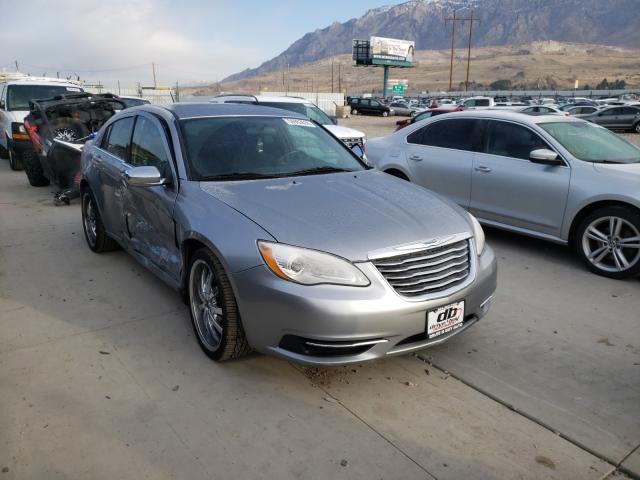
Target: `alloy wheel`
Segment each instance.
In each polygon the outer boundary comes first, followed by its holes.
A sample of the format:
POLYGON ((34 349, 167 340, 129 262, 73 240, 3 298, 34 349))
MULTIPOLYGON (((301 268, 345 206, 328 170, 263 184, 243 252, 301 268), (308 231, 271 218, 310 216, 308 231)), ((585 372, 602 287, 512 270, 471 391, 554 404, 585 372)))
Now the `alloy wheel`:
POLYGON ((591 222, 585 230, 582 239, 582 246, 585 257, 596 268, 606 272, 615 273, 623 272, 632 268, 640 261, 640 233, 636 227, 624 218, 613 216, 599 217, 591 222))
POLYGON ((192 266, 189 281, 190 306, 198 335, 201 341, 211 352, 218 349, 222 341, 224 320, 221 295, 221 291, 212 268, 203 259, 197 259, 192 266))
POLYGON ((83 200, 83 222, 87 240, 92 247, 94 247, 96 243, 97 235, 97 219, 95 207, 94 207, 92 198, 89 194, 85 194, 83 200))

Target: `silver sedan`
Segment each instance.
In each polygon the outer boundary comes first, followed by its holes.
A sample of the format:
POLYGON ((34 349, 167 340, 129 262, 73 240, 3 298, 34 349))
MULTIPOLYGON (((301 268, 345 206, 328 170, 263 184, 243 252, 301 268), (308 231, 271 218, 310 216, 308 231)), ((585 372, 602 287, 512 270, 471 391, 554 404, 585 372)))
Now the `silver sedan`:
POLYGON ((168 107, 145 106, 128 109, 109 120, 83 152, 81 189, 83 224, 88 247, 99 253, 119 246, 186 297, 196 336, 204 352, 215 360, 234 358, 252 349, 309 364, 345 364, 413 351, 442 342, 472 326, 488 312, 496 285, 496 261, 478 222, 460 207, 420 188, 367 167, 353 152, 319 125, 296 113, 261 106, 224 104, 176 104, 168 107))
POLYGON ((606 129, 579 119, 554 115, 531 116, 520 113, 493 111, 473 111, 443 115, 417 123, 384 138, 372 139, 367 143, 367 157, 380 170, 423 186, 452 200, 478 217, 481 223, 575 247, 587 266, 596 273, 613 278, 623 278, 637 275, 640 271, 640 149, 606 129))

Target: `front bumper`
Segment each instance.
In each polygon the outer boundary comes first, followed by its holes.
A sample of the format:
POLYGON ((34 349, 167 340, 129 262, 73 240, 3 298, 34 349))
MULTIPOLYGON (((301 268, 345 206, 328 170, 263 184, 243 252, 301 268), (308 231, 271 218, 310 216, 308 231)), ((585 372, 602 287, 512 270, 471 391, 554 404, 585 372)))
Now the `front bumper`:
POLYGON ((487 313, 497 284, 497 264, 493 250, 487 245, 482 255, 478 257, 473 281, 460 290, 446 296, 422 301, 409 301, 397 294, 371 263, 357 264, 372 282, 368 287, 350 287, 331 285, 304 286, 283 280, 271 273, 266 266, 260 266, 232 275, 244 328, 249 342, 257 351, 278 356, 304 364, 317 365, 339 365, 353 363, 420 350, 443 342, 474 324, 487 313), (425 336, 427 310, 465 300, 465 320, 463 326, 452 332, 430 340, 425 336), (332 345, 335 349, 309 348, 302 350, 295 348, 296 342, 314 345, 332 345))

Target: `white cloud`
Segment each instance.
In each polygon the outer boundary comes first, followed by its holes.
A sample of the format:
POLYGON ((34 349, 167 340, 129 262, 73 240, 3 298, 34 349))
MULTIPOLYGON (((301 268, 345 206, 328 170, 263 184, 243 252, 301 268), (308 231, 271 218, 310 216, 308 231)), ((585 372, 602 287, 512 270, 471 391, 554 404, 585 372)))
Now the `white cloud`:
POLYGON ((0 32, 0 45, 13 47, 0 51, 0 66, 9 65, 16 58, 24 67, 20 69, 35 74, 46 73, 53 76, 58 69, 64 74, 78 73, 81 77, 108 83, 120 79, 124 84, 136 82, 151 83, 151 61, 156 63, 159 82, 167 84, 182 81, 215 80, 262 61, 259 49, 238 47, 231 39, 215 38, 215 23, 209 31, 203 31, 200 16, 210 14, 212 3, 186 5, 190 10, 176 9, 176 5, 165 0, 113 0, 99 4, 79 0, 55 1, 33 0, 29 2, 14 1, 3 11, 9 13, 0 32), (123 69, 132 66, 139 66, 131 69, 123 69))

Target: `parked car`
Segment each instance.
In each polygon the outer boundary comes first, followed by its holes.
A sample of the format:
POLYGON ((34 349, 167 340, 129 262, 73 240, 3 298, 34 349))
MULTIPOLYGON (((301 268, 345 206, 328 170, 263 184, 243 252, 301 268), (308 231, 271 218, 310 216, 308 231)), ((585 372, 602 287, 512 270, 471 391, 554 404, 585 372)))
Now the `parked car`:
POLYGON ((549 105, 539 106, 530 106, 517 110, 521 113, 529 115, 560 115, 567 116, 570 114, 562 110, 557 107, 549 105))
POLYGON ((358 144, 364 151, 366 140, 365 134, 361 131, 343 126, 337 124, 337 120, 331 118, 317 106, 311 102, 303 98, 297 97, 285 97, 226 94, 217 96, 210 100, 211 103, 226 103, 253 104, 282 109, 302 114, 322 125, 334 135, 344 142, 350 148, 358 144))
POLYGON ((588 115, 596 112, 600 109, 598 107, 590 106, 573 106, 563 111, 567 112, 571 115, 577 116, 588 115))
POLYGON ((88 93, 77 93, 68 95, 58 95, 51 99, 31 101, 29 114, 24 119, 25 128, 29 134, 33 147, 23 155, 24 169, 30 185, 38 187, 48 185, 52 182, 59 186, 63 192, 55 198, 66 204, 80 194, 78 190, 80 167, 80 157, 83 146, 100 127, 117 112, 126 108, 124 101, 111 94, 95 95, 88 93))
POLYGON ((466 107, 460 105, 453 107, 445 107, 431 108, 421 112, 419 112, 413 117, 408 119, 400 120, 396 122, 396 131, 418 122, 441 114, 450 113, 458 111, 464 111, 466 107))
POLYGON ((419 108, 410 107, 408 103, 399 101, 395 101, 388 106, 394 111, 396 116, 407 116, 411 117, 415 115, 419 108))
POLYGON ((586 264, 593 272, 614 278, 622 278, 638 275, 640 268, 640 149, 612 132, 579 119, 555 115, 529 116, 503 111, 476 111, 442 115, 416 124, 383 138, 370 140, 368 147, 368 156, 371 163, 381 170, 425 187, 445 196, 467 209, 485 224, 552 241, 573 246, 586 264))
POLYGON ((362 114, 379 115, 386 117, 390 115, 394 115, 395 111, 390 107, 375 99, 361 98, 352 98, 349 105, 351 110, 352 115, 362 114))
POLYGON ((78 85, 69 82, 56 79, 24 76, 20 78, 11 79, 0 82, 0 157, 9 159, 11 170, 22 170, 24 155, 33 155, 33 148, 28 134, 24 126, 24 119, 29 111, 29 101, 35 99, 49 98, 58 95, 83 91, 78 85))
POLYGON ((252 349, 308 364, 345 364, 409 352, 438 344, 477 322, 488 310, 496 285, 496 260, 477 221, 464 210, 420 188, 369 168, 343 144, 302 114, 253 105, 179 104, 164 106, 143 106, 121 112, 104 125, 93 142, 85 147, 82 157, 82 217, 87 244, 96 253, 120 246, 176 290, 184 292, 191 313, 195 334, 204 352, 216 361, 237 357, 252 349))
POLYGON ((118 99, 123 102, 126 108, 131 108, 131 107, 143 105, 150 104, 150 101, 143 98, 130 96, 118 96, 118 99))
POLYGON ((477 97, 473 97, 465 99, 461 99, 461 105, 468 109, 485 108, 490 107, 494 107, 495 103, 494 99, 490 97, 485 97, 479 96, 477 97))
POLYGON ((581 116, 582 119, 595 123, 607 128, 615 130, 632 130, 640 134, 640 108, 632 106, 611 106, 599 110, 590 114, 581 116))

